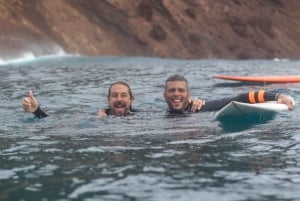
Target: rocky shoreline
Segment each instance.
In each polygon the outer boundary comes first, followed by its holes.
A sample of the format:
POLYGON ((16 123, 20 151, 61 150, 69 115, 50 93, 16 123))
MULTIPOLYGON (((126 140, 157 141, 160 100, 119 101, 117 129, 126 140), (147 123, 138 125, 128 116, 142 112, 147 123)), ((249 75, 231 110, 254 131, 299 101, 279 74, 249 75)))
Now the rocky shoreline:
POLYGON ((241 59, 262 59, 281 58, 300 59, 300 0, 255 0, 251 1, 235 0, 219 0, 215 1, 207 0, 134 0, 130 1, 116 0, 50 0, 0 0, 0 58, 7 58, 14 57, 25 52, 31 52, 36 55, 50 54, 60 49, 70 54, 77 54, 91 56, 146 56, 168 58, 183 58, 187 59, 210 58, 241 59))

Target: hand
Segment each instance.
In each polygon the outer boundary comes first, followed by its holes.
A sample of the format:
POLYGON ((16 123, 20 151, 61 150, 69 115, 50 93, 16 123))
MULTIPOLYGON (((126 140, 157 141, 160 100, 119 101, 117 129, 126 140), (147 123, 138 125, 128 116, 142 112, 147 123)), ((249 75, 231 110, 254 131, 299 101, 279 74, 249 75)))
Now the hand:
POLYGON ((97 114, 99 118, 103 118, 108 116, 107 115, 104 109, 100 109, 97 114))
POLYGON ((277 99, 277 102, 280 103, 285 104, 287 105, 289 110, 292 110, 294 108, 295 104, 295 103, 294 99, 290 96, 282 94, 280 94, 277 99))
POLYGON ((38 108, 38 103, 36 99, 33 95, 32 91, 30 90, 28 93, 28 97, 25 97, 22 102, 22 107, 25 112, 27 112, 34 113, 38 108))
POLYGON ((194 112, 200 110, 203 105, 205 105, 205 101, 197 98, 193 98, 195 99, 191 99, 190 98, 189 103, 192 103, 192 106, 191 111, 194 112))

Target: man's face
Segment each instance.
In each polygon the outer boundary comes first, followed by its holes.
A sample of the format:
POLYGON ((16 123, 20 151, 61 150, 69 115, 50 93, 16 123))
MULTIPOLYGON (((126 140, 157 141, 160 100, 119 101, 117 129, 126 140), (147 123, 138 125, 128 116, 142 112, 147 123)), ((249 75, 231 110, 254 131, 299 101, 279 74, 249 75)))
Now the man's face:
POLYGON ((170 110, 175 111, 182 111, 187 107, 189 100, 190 94, 187 87, 186 83, 183 81, 170 81, 166 83, 164 97, 168 105, 170 110))
POLYGON ((127 114, 127 113, 130 109, 130 107, 134 99, 133 97, 130 97, 129 90, 127 86, 120 84, 116 84, 111 87, 109 96, 108 100, 110 109, 111 109, 112 113, 118 116, 123 116, 127 114))

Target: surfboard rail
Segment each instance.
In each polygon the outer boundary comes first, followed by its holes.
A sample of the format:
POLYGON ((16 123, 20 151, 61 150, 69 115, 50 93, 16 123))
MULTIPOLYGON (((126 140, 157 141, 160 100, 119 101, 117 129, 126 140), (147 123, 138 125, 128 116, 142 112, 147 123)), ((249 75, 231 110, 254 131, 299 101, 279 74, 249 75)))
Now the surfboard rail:
POLYGON ((284 104, 278 103, 275 101, 270 101, 263 103, 257 103, 255 104, 232 101, 221 109, 215 114, 216 119, 218 119, 226 117, 237 117, 246 116, 252 114, 259 114, 274 113, 282 111, 288 111, 288 107, 284 104))

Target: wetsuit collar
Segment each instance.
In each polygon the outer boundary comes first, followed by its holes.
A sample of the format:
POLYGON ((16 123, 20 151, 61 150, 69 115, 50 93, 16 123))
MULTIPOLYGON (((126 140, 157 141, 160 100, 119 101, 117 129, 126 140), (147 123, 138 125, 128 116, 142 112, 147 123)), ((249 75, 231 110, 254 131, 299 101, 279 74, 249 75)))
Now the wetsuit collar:
POLYGON ((192 104, 193 103, 189 103, 185 109, 180 111, 176 110, 173 110, 169 108, 168 112, 171 114, 182 114, 186 113, 191 112, 192 104))

